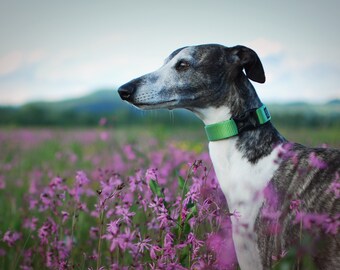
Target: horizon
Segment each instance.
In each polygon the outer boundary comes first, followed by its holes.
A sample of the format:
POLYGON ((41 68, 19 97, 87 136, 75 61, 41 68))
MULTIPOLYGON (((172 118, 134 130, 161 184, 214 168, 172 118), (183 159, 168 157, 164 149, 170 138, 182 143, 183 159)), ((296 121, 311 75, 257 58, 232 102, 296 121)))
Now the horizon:
MULTIPOLYGON (((21 104, 4 104, 0 103, 0 108, 10 107, 15 108, 19 108, 28 105, 32 104, 49 103, 59 103, 76 100, 89 97, 100 93, 101 92, 117 92, 118 87, 112 89, 111 91, 110 88, 101 87, 101 88, 96 89, 87 93, 85 93, 82 95, 72 96, 64 98, 58 99, 49 100, 43 99, 32 100, 25 102, 21 104)), ((279 101, 270 101, 264 102, 265 104, 274 105, 290 105, 294 104, 319 105, 327 105, 333 102, 340 102, 340 98, 333 98, 335 99, 331 99, 323 101, 307 101, 301 100, 279 101)), ((123 103, 125 103, 125 101, 119 99, 117 99, 123 103)), ((118 92, 117 95, 118 97, 118 92)))
POLYGON ((17 105, 38 101, 54 101, 80 97, 93 92, 97 89, 118 86, 132 79, 159 68, 166 57, 177 48, 187 45, 207 43, 217 43, 229 46, 241 44, 254 49, 258 54, 263 64, 267 79, 265 84, 253 84, 264 103, 287 103, 291 102, 324 103, 330 100, 340 99, 340 31, 337 26, 340 20, 338 14, 340 3, 335 0, 329 1, 325 4, 317 1, 296 1, 289 0, 284 3, 269 3, 263 0, 255 3, 249 0, 238 3, 231 3, 221 0, 210 2, 189 0, 185 1, 174 0, 170 3, 154 0, 143 3, 131 0, 121 1, 105 1, 94 3, 90 1, 56 2, 48 2, 37 0, 21 3, 5 0, 1 0, 0 23, 8 26, 0 28, 0 34, 3 38, 0 48, 0 105, 17 105))

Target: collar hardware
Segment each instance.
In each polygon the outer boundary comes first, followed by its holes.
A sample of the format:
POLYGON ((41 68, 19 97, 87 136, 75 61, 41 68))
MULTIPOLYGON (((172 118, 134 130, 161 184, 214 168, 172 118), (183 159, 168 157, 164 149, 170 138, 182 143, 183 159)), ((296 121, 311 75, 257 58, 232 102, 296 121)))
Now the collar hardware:
POLYGON ((247 130, 255 129, 264 124, 270 121, 271 117, 268 110, 264 104, 259 108, 251 109, 245 112, 241 115, 237 117, 233 117, 228 120, 214 124, 208 125, 205 126, 205 130, 209 141, 215 141, 224 139, 232 137, 237 135, 247 130))

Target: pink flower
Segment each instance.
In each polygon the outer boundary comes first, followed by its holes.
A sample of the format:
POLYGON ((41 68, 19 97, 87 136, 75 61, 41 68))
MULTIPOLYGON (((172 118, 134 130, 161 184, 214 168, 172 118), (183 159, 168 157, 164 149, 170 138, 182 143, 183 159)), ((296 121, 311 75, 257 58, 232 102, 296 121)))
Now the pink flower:
POLYGON ((49 251, 47 251, 46 254, 46 266, 50 268, 51 268, 55 265, 53 252, 49 251))
POLYGON ((31 198, 29 200, 29 210, 35 209, 38 204, 38 200, 31 198))
POLYGON ((160 228, 162 228, 170 227, 170 225, 172 222, 172 220, 168 213, 167 209, 164 207, 162 211, 159 211, 158 215, 157 213, 157 221, 158 219, 160 226, 159 224, 160 228))
POLYGON ((62 217, 62 223, 65 223, 68 218, 69 218, 69 213, 65 211, 61 211, 62 217))
POLYGON ((163 249, 161 248, 157 245, 151 245, 150 250, 150 257, 152 260, 156 260, 157 259, 157 255, 156 253, 161 251, 163 249))
POLYGON ((3 239, 3 241, 8 244, 8 246, 12 247, 15 243, 17 241, 21 238, 21 233, 8 231, 4 234, 3 239))
POLYGON ((336 198, 340 198, 340 180, 339 182, 340 176, 338 172, 336 172, 335 178, 331 184, 330 185, 328 189, 328 192, 334 192, 336 198))
POLYGON ((63 181, 62 178, 58 177, 54 177, 56 178, 53 178, 49 184, 49 187, 53 190, 57 190, 62 189, 62 185, 63 181))
POLYGON ((299 159, 298 155, 294 150, 294 144, 292 143, 287 143, 283 145, 282 150, 281 148, 278 154, 278 159, 273 162, 277 163, 281 163, 280 162, 281 159, 286 160, 291 160, 294 165, 298 165, 299 159))
POLYGON ((156 196, 149 205, 149 207, 153 209, 155 211, 159 211, 163 209, 164 205, 164 199, 162 197, 158 197, 156 196))
POLYGON ((115 224, 110 223, 108 226, 108 233, 102 236, 103 239, 107 239, 111 242, 110 247, 110 252, 112 252, 118 247, 122 250, 124 251, 128 249, 129 249, 136 252, 137 248, 133 242, 134 241, 136 232, 135 231, 131 231, 127 226, 124 230, 124 233, 119 234, 115 234, 117 229, 115 224))
POLYGON ((185 205, 189 204, 190 203, 198 202, 198 201, 200 197, 200 189, 198 185, 192 185, 190 188, 190 189, 186 195, 184 196, 186 197, 183 203, 185 205))
POLYGON ((135 240, 135 236, 136 232, 131 230, 129 227, 127 227, 124 229, 124 233, 120 235, 120 239, 119 244, 120 248, 124 251, 128 249, 130 249, 133 251, 137 250, 136 249, 136 247, 133 243, 134 238, 135 240))
POLYGON ((110 249, 109 247, 110 252, 113 252, 118 246, 119 248, 119 246, 121 239, 122 238, 114 236, 111 234, 105 234, 101 237, 104 239, 106 239, 110 241, 110 249))
POLYGON ((290 203, 290 210, 292 210, 296 212, 298 211, 301 204, 301 200, 297 199, 296 200, 292 200, 290 203))
POLYGON ((309 213, 302 212, 298 212, 296 215, 294 223, 296 224, 298 223, 302 223, 303 228, 308 230, 312 229, 313 226, 324 226, 324 224, 327 224, 329 220, 329 216, 327 214, 309 213))
POLYGON ((117 235, 119 231, 120 226, 119 222, 120 224, 120 219, 119 219, 115 221, 111 221, 107 226, 107 229, 108 233, 112 234, 113 235, 117 235))
POLYGON ((101 187, 101 193, 102 201, 105 200, 113 198, 117 195, 117 190, 123 183, 119 176, 115 175, 106 180, 107 181, 100 181, 101 187))
POLYGON ((231 214, 231 216, 235 217, 237 221, 238 219, 239 221, 239 218, 243 215, 239 214, 241 213, 239 212, 235 209, 231 214))
POLYGON ((157 177, 157 173, 158 169, 156 168, 151 168, 147 169, 147 170, 145 174, 145 178, 148 184, 150 181, 151 180, 155 180, 156 182, 158 178, 157 177))
POLYGON ((131 192, 135 192, 137 190, 141 192, 143 192, 143 181, 142 174, 141 170, 138 170, 135 175, 136 176, 129 177, 130 189, 131 192))
POLYGON ((100 127, 101 126, 105 126, 107 123, 107 119, 104 117, 102 117, 99 122, 100 127))
POLYGON ((337 236, 340 225, 340 215, 337 215, 336 217, 332 219, 333 218, 328 218, 324 224, 323 225, 325 232, 328 233, 335 235, 337 236))
POLYGON ((99 229, 96 227, 91 227, 89 232, 91 239, 97 239, 99 234, 99 229))
POLYGON ((216 259, 217 270, 218 269, 235 269, 231 266, 235 266, 235 265, 237 261, 232 240, 230 237, 226 237, 225 235, 216 233, 212 233, 208 235, 207 244, 208 249, 215 253, 216 259))
POLYGON ((44 206, 47 207, 51 206, 52 204, 54 193, 52 190, 46 190, 45 192, 41 193, 40 198, 41 201, 44 206))
POLYGON ((128 207, 119 205, 117 206, 116 207, 116 214, 121 216, 121 221, 124 221, 127 225, 131 225, 131 218, 136 214, 133 212, 129 212, 129 211, 128 207))
POLYGON ((176 255, 176 251, 174 247, 174 242, 173 235, 170 233, 166 233, 164 239, 164 247, 163 249, 164 253, 163 255, 168 258, 173 259, 174 259, 176 255))
POLYGON ((275 189, 272 184, 268 184, 266 188, 263 191, 263 195, 265 199, 265 203, 261 211, 262 217, 266 218, 273 222, 276 222, 280 216, 282 211, 278 210, 277 211, 278 205, 278 195, 275 189))
POLYGON ((143 197, 142 195, 138 194, 138 202, 141 208, 142 207, 144 211, 145 212, 146 212, 148 207, 147 202, 143 197))
POLYGON ((193 249, 193 257, 196 257, 197 254, 201 246, 202 247, 204 243, 204 241, 198 240, 194 234, 191 231, 188 235, 186 243, 189 244, 191 244, 193 249))
POLYGON ((47 244, 48 242, 48 238, 50 235, 54 235, 57 232, 58 228, 57 224, 50 218, 48 218, 48 220, 44 223, 42 227, 39 228, 38 233, 38 237, 40 238, 41 244, 47 244))
POLYGON ((28 229, 32 231, 35 231, 36 229, 37 224, 38 220, 37 218, 33 217, 34 218, 29 219, 31 218, 25 218, 24 220, 23 227, 28 229))
POLYGON ((128 159, 128 160, 132 160, 136 159, 136 155, 134 151, 133 150, 131 145, 125 145, 123 148, 125 154, 128 159))
POLYGON ((100 133, 100 139, 103 141, 107 141, 109 138, 109 133, 105 131, 104 131, 100 133))
POLYGON ((287 255, 288 252, 285 250, 281 251, 281 252, 278 256, 274 255, 270 256, 272 257, 272 260, 277 261, 278 261, 287 255))
POLYGON ((327 163, 318 157, 317 156, 315 152, 311 152, 313 153, 310 153, 309 158, 309 162, 310 166, 314 167, 318 169, 323 169, 327 168, 327 163))
POLYGON ((48 242, 48 238, 47 238, 49 235, 49 226, 48 224, 44 224, 38 231, 38 235, 40 239, 42 244, 47 244, 48 242))
POLYGON ((151 240, 149 237, 147 237, 144 239, 142 239, 139 235, 139 241, 136 245, 138 249, 138 253, 139 252, 143 253, 145 249, 146 250, 150 250, 150 249, 152 245, 150 244, 151 240))
POLYGON ((85 185, 88 185, 90 182, 86 175, 83 171, 77 171, 76 178, 76 185, 79 187, 81 187, 85 185))
POLYGON ((196 173, 199 168, 202 167, 202 160, 195 160, 194 163, 190 164, 192 163, 189 163, 189 166, 191 166, 194 174, 195 173, 196 173))

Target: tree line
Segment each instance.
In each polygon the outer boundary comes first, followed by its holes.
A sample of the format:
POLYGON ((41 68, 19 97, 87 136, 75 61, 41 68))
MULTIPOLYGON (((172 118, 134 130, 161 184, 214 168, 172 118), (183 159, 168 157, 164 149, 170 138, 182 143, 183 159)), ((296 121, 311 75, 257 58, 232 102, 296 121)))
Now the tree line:
MULTIPOLYGON (((170 124, 174 126, 185 126, 189 125, 194 126, 201 126, 202 124, 196 117, 189 113, 175 111, 170 113, 167 111, 147 112, 143 112, 132 109, 122 109, 110 112, 95 112, 71 110, 51 110, 47 107, 36 105, 29 105, 17 108, 11 107, 0 107, 0 126, 26 126, 49 127, 57 126, 64 127, 90 127, 97 126, 101 118, 106 118, 107 121, 115 125, 144 125, 150 123, 157 123, 170 124)), ((325 114, 313 112, 306 113, 302 112, 279 113, 274 111, 272 114, 272 120, 276 125, 291 127, 315 127, 313 128, 340 126, 340 113, 335 112, 325 114)))

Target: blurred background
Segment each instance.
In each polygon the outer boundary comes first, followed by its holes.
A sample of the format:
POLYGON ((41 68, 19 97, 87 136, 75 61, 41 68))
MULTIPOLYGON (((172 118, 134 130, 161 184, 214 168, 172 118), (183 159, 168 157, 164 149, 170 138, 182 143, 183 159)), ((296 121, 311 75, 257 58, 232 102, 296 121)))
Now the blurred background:
POLYGON ((340 137, 340 67, 339 2, 335 0, 323 1, 285 1, 280 3, 271 1, 224 1, 220 0, 206 1, 155 1, 83 1, 12 1, 0 0, 0 7, 0 124, 3 129, 17 127, 97 127, 100 119, 116 129, 123 127, 149 124, 151 131, 155 125, 163 127, 163 132, 167 132, 167 127, 190 126, 202 135, 202 124, 191 114, 181 111, 170 113, 166 111, 141 112, 121 101, 116 92, 118 86, 134 78, 156 69, 162 65, 164 59, 174 50, 182 46, 206 43, 218 43, 228 46, 240 44, 251 47, 259 54, 265 69, 267 80, 263 85, 255 84, 258 94, 271 110, 274 121, 286 135, 297 134, 301 128, 302 138, 313 137, 313 133, 322 130, 329 133, 316 141, 312 139, 308 143, 329 142, 334 145, 340 137), (305 133, 305 129, 312 130, 305 133))
MULTIPOLYGON (((207 141, 202 122, 185 110, 143 112, 122 101, 117 94, 117 88, 123 83, 159 68, 170 53, 179 47, 207 43, 219 43, 227 46, 244 45, 254 49, 262 60, 267 79, 265 84, 253 83, 260 97, 270 110, 274 124, 286 138, 311 146, 340 147, 340 2, 336 0, 320 1, 312 0, 258 1, 198 0, 130 0, 92 1, 0 0, 0 269, 106 269, 137 264, 129 251, 118 248, 112 253, 110 241, 104 240, 102 236, 111 221, 120 221, 119 208, 136 213, 129 224, 119 225, 121 236, 131 229, 136 233, 130 244, 150 236, 159 250, 159 256, 165 252, 158 247, 161 237, 166 231, 154 225, 156 218, 154 209, 140 210, 148 204, 143 198, 153 199, 146 179, 153 171, 153 176, 159 183, 158 190, 164 190, 170 208, 180 205, 172 199, 184 197, 187 181, 197 189, 197 180, 201 178, 202 202, 209 201, 225 215, 232 216, 225 208, 224 197, 220 191, 207 150, 207 141), (125 185, 127 196, 118 195, 105 205, 107 187, 121 190, 125 185), (202 166, 203 177, 192 174, 196 167, 202 166), (210 182, 214 192, 205 187, 210 182)), ((203 246, 198 257, 228 260, 233 258, 231 237, 224 235, 213 250, 203 246)), ((223 226, 204 217, 211 224, 198 222, 198 227, 183 226, 188 233, 195 232, 197 238, 206 241, 211 235, 218 236, 223 226)), ((183 267, 194 262, 187 248, 179 258, 183 267)), ((146 250, 139 258, 146 266, 154 262, 146 250)), ((186 238, 175 225, 179 243, 186 238)), ((223 267, 216 269, 237 269, 223 267)))

